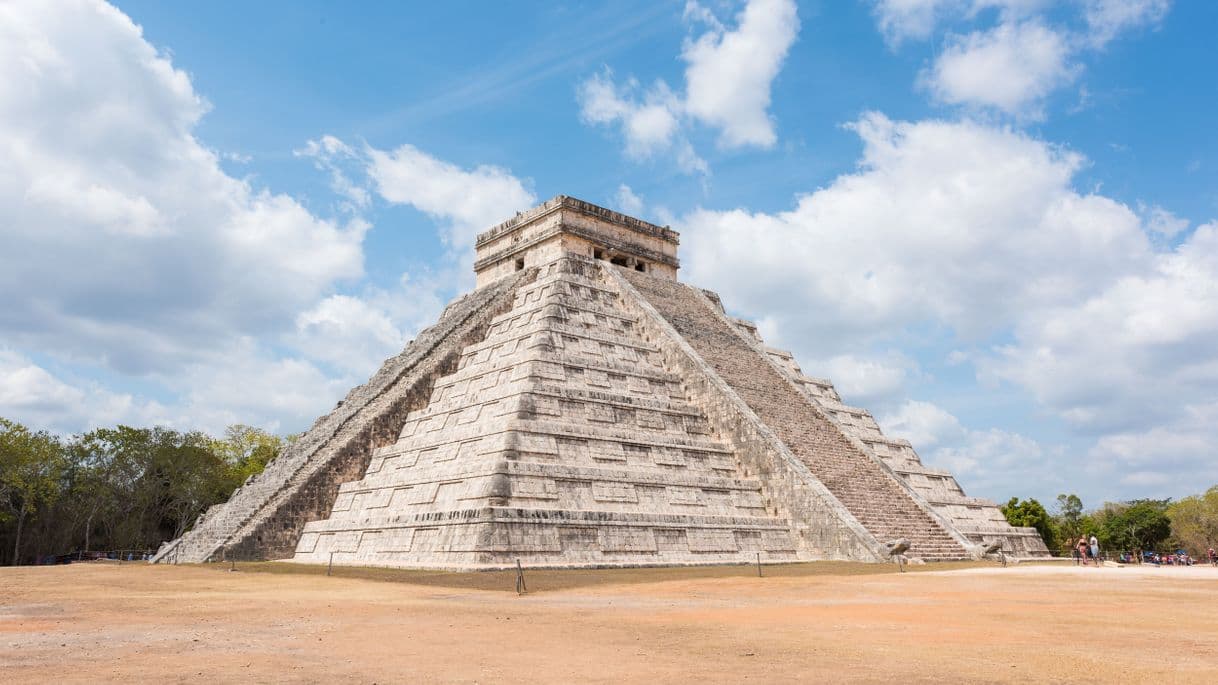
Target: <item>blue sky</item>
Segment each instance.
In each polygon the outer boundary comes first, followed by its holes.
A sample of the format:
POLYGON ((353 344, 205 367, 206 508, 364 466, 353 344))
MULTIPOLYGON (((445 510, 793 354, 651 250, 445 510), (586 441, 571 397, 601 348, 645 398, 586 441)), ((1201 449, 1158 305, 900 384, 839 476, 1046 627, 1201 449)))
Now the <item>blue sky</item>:
POLYGON ((241 421, 284 432, 302 430, 472 284, 470 240, 477 231, 554 194, 575 195, 682 231, 683 279, 717 290, 734 313, 758 321, 769 343, 794 350, 807 374, 832 377, 847 401, 871 409, 888 432, 911 438, 926 463, 952 469, 969 493, 996 499, 1077 492, 1089 503, 1140 496, 1183 496, 1218 482, 1218 221, 1218 50, 1211 39, 1218 12, 1214 3, 1159 0, 925 0, 518 4, 161 3, 69 0, 0 5, 0 285, 10 306, 0 316, 0 415, 64 433, 120 422, 218 430, 241 421))

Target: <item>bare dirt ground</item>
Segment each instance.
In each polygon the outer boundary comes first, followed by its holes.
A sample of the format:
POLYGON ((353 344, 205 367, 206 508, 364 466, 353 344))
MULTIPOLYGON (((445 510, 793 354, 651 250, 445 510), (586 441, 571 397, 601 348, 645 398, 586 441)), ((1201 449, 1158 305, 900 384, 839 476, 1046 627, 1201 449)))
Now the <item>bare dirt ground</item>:
POLYGON ((323 569, 277 564, 243 564, 235 574, 221 567, 82 564, 59 567, 0 569, 0 682, 40 682, 134 679, 153 681, 343 682, 842 682, 1214 682, 1218 677, 1218 568, 1080 568, 1065 565, 943 566, 901 574, 890 567, 838 564, 766 567, 764 579, 748 568, 525 572, 530 593, 516 596, 511 573, 456 574, 340 569, 327 578, 323 569))

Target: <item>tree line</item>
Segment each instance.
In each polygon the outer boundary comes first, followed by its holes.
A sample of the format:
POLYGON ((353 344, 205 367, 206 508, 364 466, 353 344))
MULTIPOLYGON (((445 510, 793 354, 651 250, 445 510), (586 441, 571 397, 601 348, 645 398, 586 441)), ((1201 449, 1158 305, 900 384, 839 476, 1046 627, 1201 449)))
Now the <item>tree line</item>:
POLYGON ((210 505, 225 501, 236 487, 265 467, 290 440, 246 425, 231 425, 220 439, 195 431, 120 426, 99 429, 66 438, 27 427, 0 417, 0 562, 12 565, 33 563, 52 555, 95 550, 155 550, 162 542, 181 536, 210 505))
POLYGON ((1208 549, 1218 547, 1218 484, 1201 493, 1173 501, 1169 499, 1138 499, 1122 502, 1106 502, 1091 511, 1086 510, 1080 498, 1074 494, 1059 494, 1054 504, 1055 513, 1050 513, 1038 500, 1013 497, 1000 508, 1011 525, 1034 527, 1039 532, 1050 550, 1068 555, 1080 537, 1096 536, 1103 550, 1132 552, 1136 550, 1166 552, 1184 549, 1194 558, 1203 559, 1208 549))

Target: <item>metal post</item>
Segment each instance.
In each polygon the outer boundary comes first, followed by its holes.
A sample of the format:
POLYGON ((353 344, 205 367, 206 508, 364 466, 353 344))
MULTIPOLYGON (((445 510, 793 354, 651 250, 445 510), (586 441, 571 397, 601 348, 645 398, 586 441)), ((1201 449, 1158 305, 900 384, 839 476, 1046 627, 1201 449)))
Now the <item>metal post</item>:
POLYGON ((760 559, 760 554, 758 551, 756 555, 757 559, 757 574, 759 578, 762 577, 762 571, 760 559))
POLYGON ((329 562, 327 570, 327 576, 331 576, 333 561, 333 556, 334 552, 329 552, 329 562))
POLYGON ((527 592, 527 586, 526 586, 523 572, 520 560, 518 557, 516 561, 517 569, 516 590, 518 595, 527 592))

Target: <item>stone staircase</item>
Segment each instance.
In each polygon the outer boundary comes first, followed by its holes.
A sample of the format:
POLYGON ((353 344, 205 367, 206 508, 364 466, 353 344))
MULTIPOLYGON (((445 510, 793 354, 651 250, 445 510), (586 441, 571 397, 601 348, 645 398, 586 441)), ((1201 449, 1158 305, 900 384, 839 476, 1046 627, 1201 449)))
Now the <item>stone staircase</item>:
POLYGON ((236 490, 228 501, 210 507, 196 522, 193 528, 180 538, 164 545, 153 558, 153 563, 192 563, 209 560, 231 535, 251 518, 272 498, 286 487, 292 475, 304 467, 309 455, 305 451, 292 446, 270 463, 264 471, 252 477, 236 490))
POLYGON ((904 537, 912 542, 910 555, 929 560, 959 560, 971 557, 961 544, 942 524, 923 509, 904 488, 878 462, 863 452, 829 419, 777 371, 760 350, 750 346, 726 318, 697 290, 681 283, 623 271, 631 283, 666 320, 776 434, 840 502, 880 543, 904 537))
POLYGON ((447 372, 461 346, 484 335, 490 319, 511 303, 515 287, 536 277, 532 269, 460 297, 447 307, 436 325, 424 330, 399 354, 387 360, 367 383, 352 390, 330 413, 319 418, 304 435, 286 449, 259 474, 237 489, 227 502, 209 508, 185 535, 161 546, 151 563, 196 563, 220 560, 228 551, 228 558, 263 559, 290 556, 304 524, 327 513, 341 481, 359 479, 374 447, 394 440, 407 412, 425 403, 430 395, 430 384, 439 374, 447 372))
POLYGON ((683 392, 682 378, 665 367, 661 351, 648 340, 618 291, 602 281, 603 265, 570 256, 540 266, 538 279, 518 289, 514 306, 491 321, 485 338, 462 349, 456 370, 434 381, 430 403, 407 416, 398 440, 377 450, 361 479, 344 483, 328 514, 305 525, 293 559, 303 563, 468 569, 512 568, 518 560, 530 568, 716 564, 801 559, 787 519, 765 508, 761 479, 745 475, 728 440, 712 431, 705 412, 683 392))

